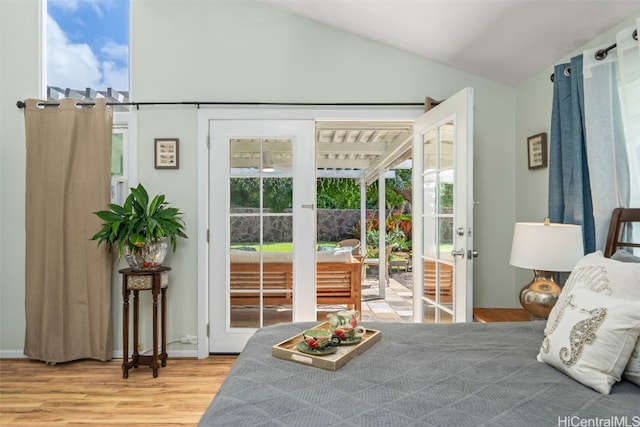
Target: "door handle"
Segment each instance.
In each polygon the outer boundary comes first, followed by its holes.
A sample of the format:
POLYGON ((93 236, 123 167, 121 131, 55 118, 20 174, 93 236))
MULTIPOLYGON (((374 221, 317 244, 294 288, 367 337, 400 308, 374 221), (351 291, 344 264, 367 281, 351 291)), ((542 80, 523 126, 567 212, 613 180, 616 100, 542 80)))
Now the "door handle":
POLYGON ((464 249, 460 249, 456 250, 455 249, 451 251, 451 255, 454 259, 459 256, 459 257, 463 259, 465 256, 465 251, 464 249))
POLYGON ((315 205, 313 204, 302 204, 301 206, 302 208, 315 209, 315 205))
POLYGON ((477 258, 479 253, 478 252, 477 250, 468 250, 467 253, 467 257, 468 259, 477 258))

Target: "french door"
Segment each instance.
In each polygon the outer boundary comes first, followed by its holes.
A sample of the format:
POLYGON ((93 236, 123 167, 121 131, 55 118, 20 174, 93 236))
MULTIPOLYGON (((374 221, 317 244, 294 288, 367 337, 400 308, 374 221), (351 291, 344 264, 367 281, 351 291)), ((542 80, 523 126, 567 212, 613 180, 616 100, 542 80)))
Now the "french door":
MULTIPOLYGON (((208 325, 208 339, 203 327, 198 333, 211 353, 239 352, 257 328, 275 323, 316 320, 315 270, 316 189, 314 121, 325 119, 322 112, 311 113, 288 112, 294 120, 215 118, 202 114, 201 135, 209 140, 210 147, 199 161, 202 181, 207 182, 206 203, 201 203, 208 243, 203 245, 202 282, 206 288, 200 294, 207 303, 199 303, 199 312, 205 313, 203 324, 208 325), (273 287, 271 265, 275 261, 291 264, 291 286, 273 287)), ((460 322, 472 319, 473 199, 472 166, 473 98, 472 89, 465 89, 418 118, 414 125, 413 158, 413 243, 414 321, 460 322)), ((352 115, 371 120, 405 120, 417 117, 419 113, 412 112, 373 114, 360 112, 352 115)))
POLYGON ((471 88, 465 88, 416 120, 414 127, 413 156, 413 271, 414 293, 414 321, 419 322, 429 322, 442 323, 471 321, 473 304, 472 261, 476 254, 473 248, 473 93, 471 88))
POLYGON ((210 352, 239 352, 256 329, 272 324, 296 321, 315 320, 315 220, 315 173, 314 120, 209 120, 210 145, 210 198, 209 202, 210 244, 209 274, 210 286, 210 352))

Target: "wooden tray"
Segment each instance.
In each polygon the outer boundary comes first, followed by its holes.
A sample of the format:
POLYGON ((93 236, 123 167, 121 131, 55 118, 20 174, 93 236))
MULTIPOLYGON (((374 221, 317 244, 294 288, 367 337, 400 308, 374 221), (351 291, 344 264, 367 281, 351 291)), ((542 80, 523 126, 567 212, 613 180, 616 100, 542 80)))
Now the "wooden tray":
MULTIPOLYGON (((366 328, 366 332, 361 341, 357 345, 343 346, 339 346, 335 353, 327 355, 313 355, 304 353, 297 350, 297 346, 302 340, 302 333, 288 339, 272 347, 272 356, 286 360, 288 360, 331 371, 335 371, 360 354, 371 347, 381 339, 381 331, 366 328)), ((329 324, 325 322, 314 327, 313 329, 330 329, 329 324)))

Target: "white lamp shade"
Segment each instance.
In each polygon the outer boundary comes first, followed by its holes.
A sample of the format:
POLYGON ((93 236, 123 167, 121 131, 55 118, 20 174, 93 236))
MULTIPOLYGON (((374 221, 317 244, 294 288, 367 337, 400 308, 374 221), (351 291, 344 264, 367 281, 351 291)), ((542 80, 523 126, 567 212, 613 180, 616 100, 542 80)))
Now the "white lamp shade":
POLYGON ((528 223, 515 223, 510 262, 510 264, 517 267, 549 271, 571 271, 576 264, 584 255, 582 229, 580 225, 559 224, 528 223))

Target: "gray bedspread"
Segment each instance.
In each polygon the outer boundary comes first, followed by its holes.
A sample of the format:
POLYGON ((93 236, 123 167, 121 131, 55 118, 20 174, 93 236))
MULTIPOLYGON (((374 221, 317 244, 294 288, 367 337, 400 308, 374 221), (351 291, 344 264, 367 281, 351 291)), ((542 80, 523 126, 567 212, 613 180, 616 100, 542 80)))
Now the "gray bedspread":
POLYGON ((640 388, 624 380, 614 386, 610 395, 602 395, 535 359, 542 339, 544 322, 484 323, 437 325, 430 324, 370 323, 362 325, 382 331, 381 341, 337 371, 329 371, 270 356, 272 346, 317 323, 284 324, 262 328, 252 337, 200 421, 199 426, 544 426, 640 426, 640 388))

